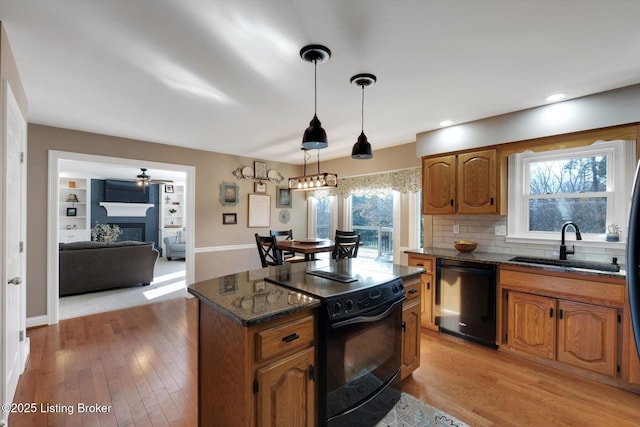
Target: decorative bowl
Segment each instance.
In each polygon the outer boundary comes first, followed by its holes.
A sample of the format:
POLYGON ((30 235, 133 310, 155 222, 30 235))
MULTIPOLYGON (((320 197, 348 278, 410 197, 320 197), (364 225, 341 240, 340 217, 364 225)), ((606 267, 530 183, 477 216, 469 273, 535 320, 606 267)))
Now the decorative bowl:
POLYGON ((471 252, 476 249, 476 248, 478 244, 477 242, 473 242, 465 241, 463 242, 458 241, 454 242, 454 248, 461 252, 471 252))

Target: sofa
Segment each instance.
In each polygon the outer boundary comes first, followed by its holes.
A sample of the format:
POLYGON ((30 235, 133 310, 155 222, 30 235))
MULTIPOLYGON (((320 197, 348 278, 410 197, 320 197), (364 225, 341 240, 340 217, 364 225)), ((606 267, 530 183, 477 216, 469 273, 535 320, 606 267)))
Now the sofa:
POLYGON ((170 236, 164 238, 163 240, 166 248, 165 253, 166 258, 169 262, 173 258, 179 258, 186 259, 186 244, 182 239, 181 241, 182 233, 181 231, 178 235, 170 236))
POLYGON ((153 281, 155 264, 159 254, 152 242, 125 241, 109 243, 89 241, 79 241, 81 242, 59 243, 59 296, 65 296, 130 286, 137 285, 148 285, 153 281))

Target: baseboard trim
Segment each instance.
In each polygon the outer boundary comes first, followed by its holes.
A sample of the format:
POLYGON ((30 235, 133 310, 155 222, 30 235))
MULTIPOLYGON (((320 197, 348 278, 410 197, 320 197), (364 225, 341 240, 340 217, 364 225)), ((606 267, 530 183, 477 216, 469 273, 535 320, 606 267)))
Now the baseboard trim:
POLYGON ((49 320, 47 315, 43 315, 39 316, 26 318, 26 326, 27 328, 40 326, 45 326, 49 324, 48 320, 49 320))

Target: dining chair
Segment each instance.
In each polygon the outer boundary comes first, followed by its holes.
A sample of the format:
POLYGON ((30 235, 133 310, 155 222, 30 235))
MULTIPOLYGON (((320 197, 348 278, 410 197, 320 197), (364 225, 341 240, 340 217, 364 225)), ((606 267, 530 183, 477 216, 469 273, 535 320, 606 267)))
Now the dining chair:
POLYGON ((256 243, 263 269, 265 267, 283 264, 282 251, 277 246, 276 236, 259 236, 256 232, 255 234, 256 243))
POLYGON ((332 259, 355 258, 357 257, 358 250, 360 243, 360 236, 358 233, 351 231, 346 231, 336 230, 334 241, 334 247, 332 253, 332 259))
MULTIPOLYGON (((295 254, 294 252, 284 250, 282 251, 283 261, 286 262, 303 262, 306 260, 304 256, 300 256, 295 254)), ((276 239, 280 238, 283 240, 293 240, 293 233, 291 229, 287 230, 280 231, 276 230, 270 230, 270 235, 275 237, 276 239)))

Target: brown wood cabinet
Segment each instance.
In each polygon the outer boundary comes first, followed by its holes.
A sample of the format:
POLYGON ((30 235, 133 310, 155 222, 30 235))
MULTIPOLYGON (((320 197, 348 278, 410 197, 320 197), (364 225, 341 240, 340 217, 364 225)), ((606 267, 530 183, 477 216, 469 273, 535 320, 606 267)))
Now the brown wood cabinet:
POLYGON ((401 379, 404 379, 420 366, 420 341, 421 297, 421 287, 422 283, 420 275, 405 277, 403 283, 406 292, 407 300, 403 302, 402 321, 402 344, 401 367, 401 379))
POLYGON ((500 172, 496 148, 485 150, 431 158, 423 158, 423 214, 491 214, 502 213, 504 204, 500 202, 499 186, 500 172))
POLYGON ((315 347, 317 311, 313 310, 297 313, 261 324, 250 326, 243 326, 206 304, 199 301, 198 388, 198 408, 199 426, 228 425, 251 427, 281 426, 304 427, 315 425, 315 384, 312 373, 316 363, 315 347))
POLYGON ((419 254, 408 254, 408 265, 422 268, 426 271, 421 276, 421 301, 422 299, 420 322, 421 326, 433 330, 438 330, 437 324, 435 326, 434 312, 433 308, 434 304, 435 278, 435 257, 419 254))
POLYGON ((629 383, 628 374, 632 367, 625 357, 620 357, 621 341, 622 312, 625 308, 625 280, 510 266, 500 266, 500 292, 503 307, 501 311, 503 328, 502 349, 550 361, 560 367, 565 367, 573 372, 590 372, 629 383))
POLYGON ((616 376, 617 361, 617 311, 612 308, 580 303, 518 292, 508 292, 508 311, 507 344, 512 350, 524 352, 538 357, 554 360, 583 369, 614 377, 616 376))

